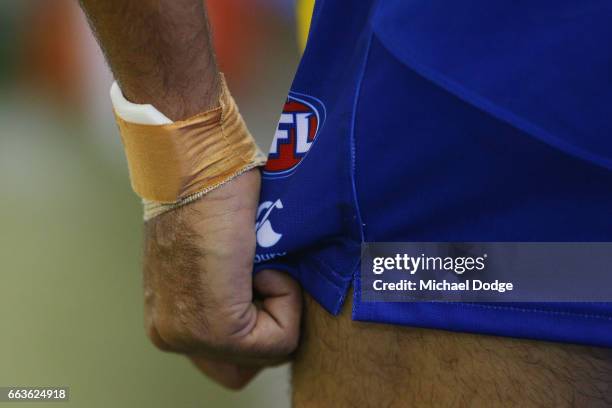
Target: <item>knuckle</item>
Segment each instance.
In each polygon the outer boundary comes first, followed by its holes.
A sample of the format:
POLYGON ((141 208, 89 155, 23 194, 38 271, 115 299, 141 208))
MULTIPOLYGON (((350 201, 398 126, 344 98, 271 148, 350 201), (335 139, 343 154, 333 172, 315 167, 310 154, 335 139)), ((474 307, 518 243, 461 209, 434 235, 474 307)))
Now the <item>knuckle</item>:
POLYGON ((165 318, 156 320, 156 327, 162 339, 176 350, 178 351, 187 348, 191 348, 194 342, 186 332, 180 323, 173 319, 169 318, 165 318))
MULTIPOLYGON (((218 348, 217 342, 209 329, 208 325, 201 321, 203 319, 197 319, 179 314, 170 314, 166 313, 158 317, 155 321, 154 325, 158 335, 165 344, 174 351, 183 352, 187 352, 209 350, 218 348)), ((223 344, 220 340, 218 343, 223 344)))
POLYGON ((172 347, 164 340, 157 329, 154 324, 149 324, 146 328, 146 332, 147 336, 151 342, 155 347, 161 351, 172 351, 172 347))

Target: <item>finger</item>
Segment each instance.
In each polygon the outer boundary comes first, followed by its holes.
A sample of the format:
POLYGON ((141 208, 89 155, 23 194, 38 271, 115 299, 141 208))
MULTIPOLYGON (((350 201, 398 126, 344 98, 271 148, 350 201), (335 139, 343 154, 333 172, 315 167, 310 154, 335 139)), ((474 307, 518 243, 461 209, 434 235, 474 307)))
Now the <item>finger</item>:
POLYGON ((203 356, 189 356, 189 358, 198 369, 207 376, 221 385, 231 389, 241 389, 253 379, 261 369, 260 367, 248 367, 211 359, 203 356))
POLYGON ((253 283, 254 289, 262 296, 261 307, 257 309, 256 322, 252 330, 244 338, 242 342, 245 349, 252 351, 257 355, 263 356, 277 360, 276 364, 282 362, 297 346, 299 339, 299 334, 302 305, 301 290, 297 282, 287 274, 279 271, 271 270, 263 270, 255 275, 253 283))

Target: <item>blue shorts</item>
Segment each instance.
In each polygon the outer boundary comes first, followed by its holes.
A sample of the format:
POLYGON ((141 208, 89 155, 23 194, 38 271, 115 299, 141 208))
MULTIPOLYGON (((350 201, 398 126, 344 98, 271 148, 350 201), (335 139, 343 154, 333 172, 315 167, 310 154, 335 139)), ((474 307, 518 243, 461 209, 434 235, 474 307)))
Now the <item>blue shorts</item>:
POLYGON ((355 288, 353 318, 358 320, 557 341, 612 346, 612 304, 602 303, 400 303, 362 302, 360 295, 359 262, 361 242, 415 241, 419 242, 482 241, 612 242, 612 116, 608 113, 612 92, 610 80, 612 27, 608 22, 612 6, 603 1, 575 2, 571 0, 532 2, 470 0, 466 2, 378 0, 358 2, 318 0, 316 6, 309 41, 283 111, 263 174, 261 203, 258 212, 256 270, 271 266, 288 271, 331 313, 338 313, 351 284, 355 288))

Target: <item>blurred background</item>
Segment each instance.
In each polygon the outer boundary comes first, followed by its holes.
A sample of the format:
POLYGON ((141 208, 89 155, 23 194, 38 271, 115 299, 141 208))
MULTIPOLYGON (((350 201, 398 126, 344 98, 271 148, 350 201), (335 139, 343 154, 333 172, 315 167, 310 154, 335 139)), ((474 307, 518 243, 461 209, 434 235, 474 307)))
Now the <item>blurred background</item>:
MULTIPOLYGON (((0 0, 0 386, 70 386, 71 400, 66 405, 86 407, 289 407, 289 383, 287 366, 266 371, 241 393, 228 392, 201 376, 185 359, 156 351, 144 335, 140 263, 142 227, 140 202, 130 189, 126 165, 107 92, 113 79, 75 0, 0 0)), ((299 59, 299 43, 305 41, 306 30, 296 31, 296 19, 307 19, 312 1, 306 1, 296 8, 295 0, 207 0, 219 62, 248 125, 266 151, 299 59)), ((43 403, 20 403, 19 407, 48 405, 43 403)))

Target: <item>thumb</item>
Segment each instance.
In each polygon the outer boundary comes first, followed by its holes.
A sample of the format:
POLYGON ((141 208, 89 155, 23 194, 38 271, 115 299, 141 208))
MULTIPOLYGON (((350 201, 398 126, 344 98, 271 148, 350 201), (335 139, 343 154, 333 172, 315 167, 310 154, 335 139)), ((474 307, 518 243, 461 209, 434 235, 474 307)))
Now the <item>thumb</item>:
POLYGON ((257 354, 284 361, 297 347, 299 340, 300 323, 302 308, 302 298, 300 286, 294 279, 284 272, 266 269, 259 272, 254 276, 253 285, 254 289, 259 295, 261 300, 256 310, 256 319, 254 327, 243 339, 244 349, 253 351, 257 354))

